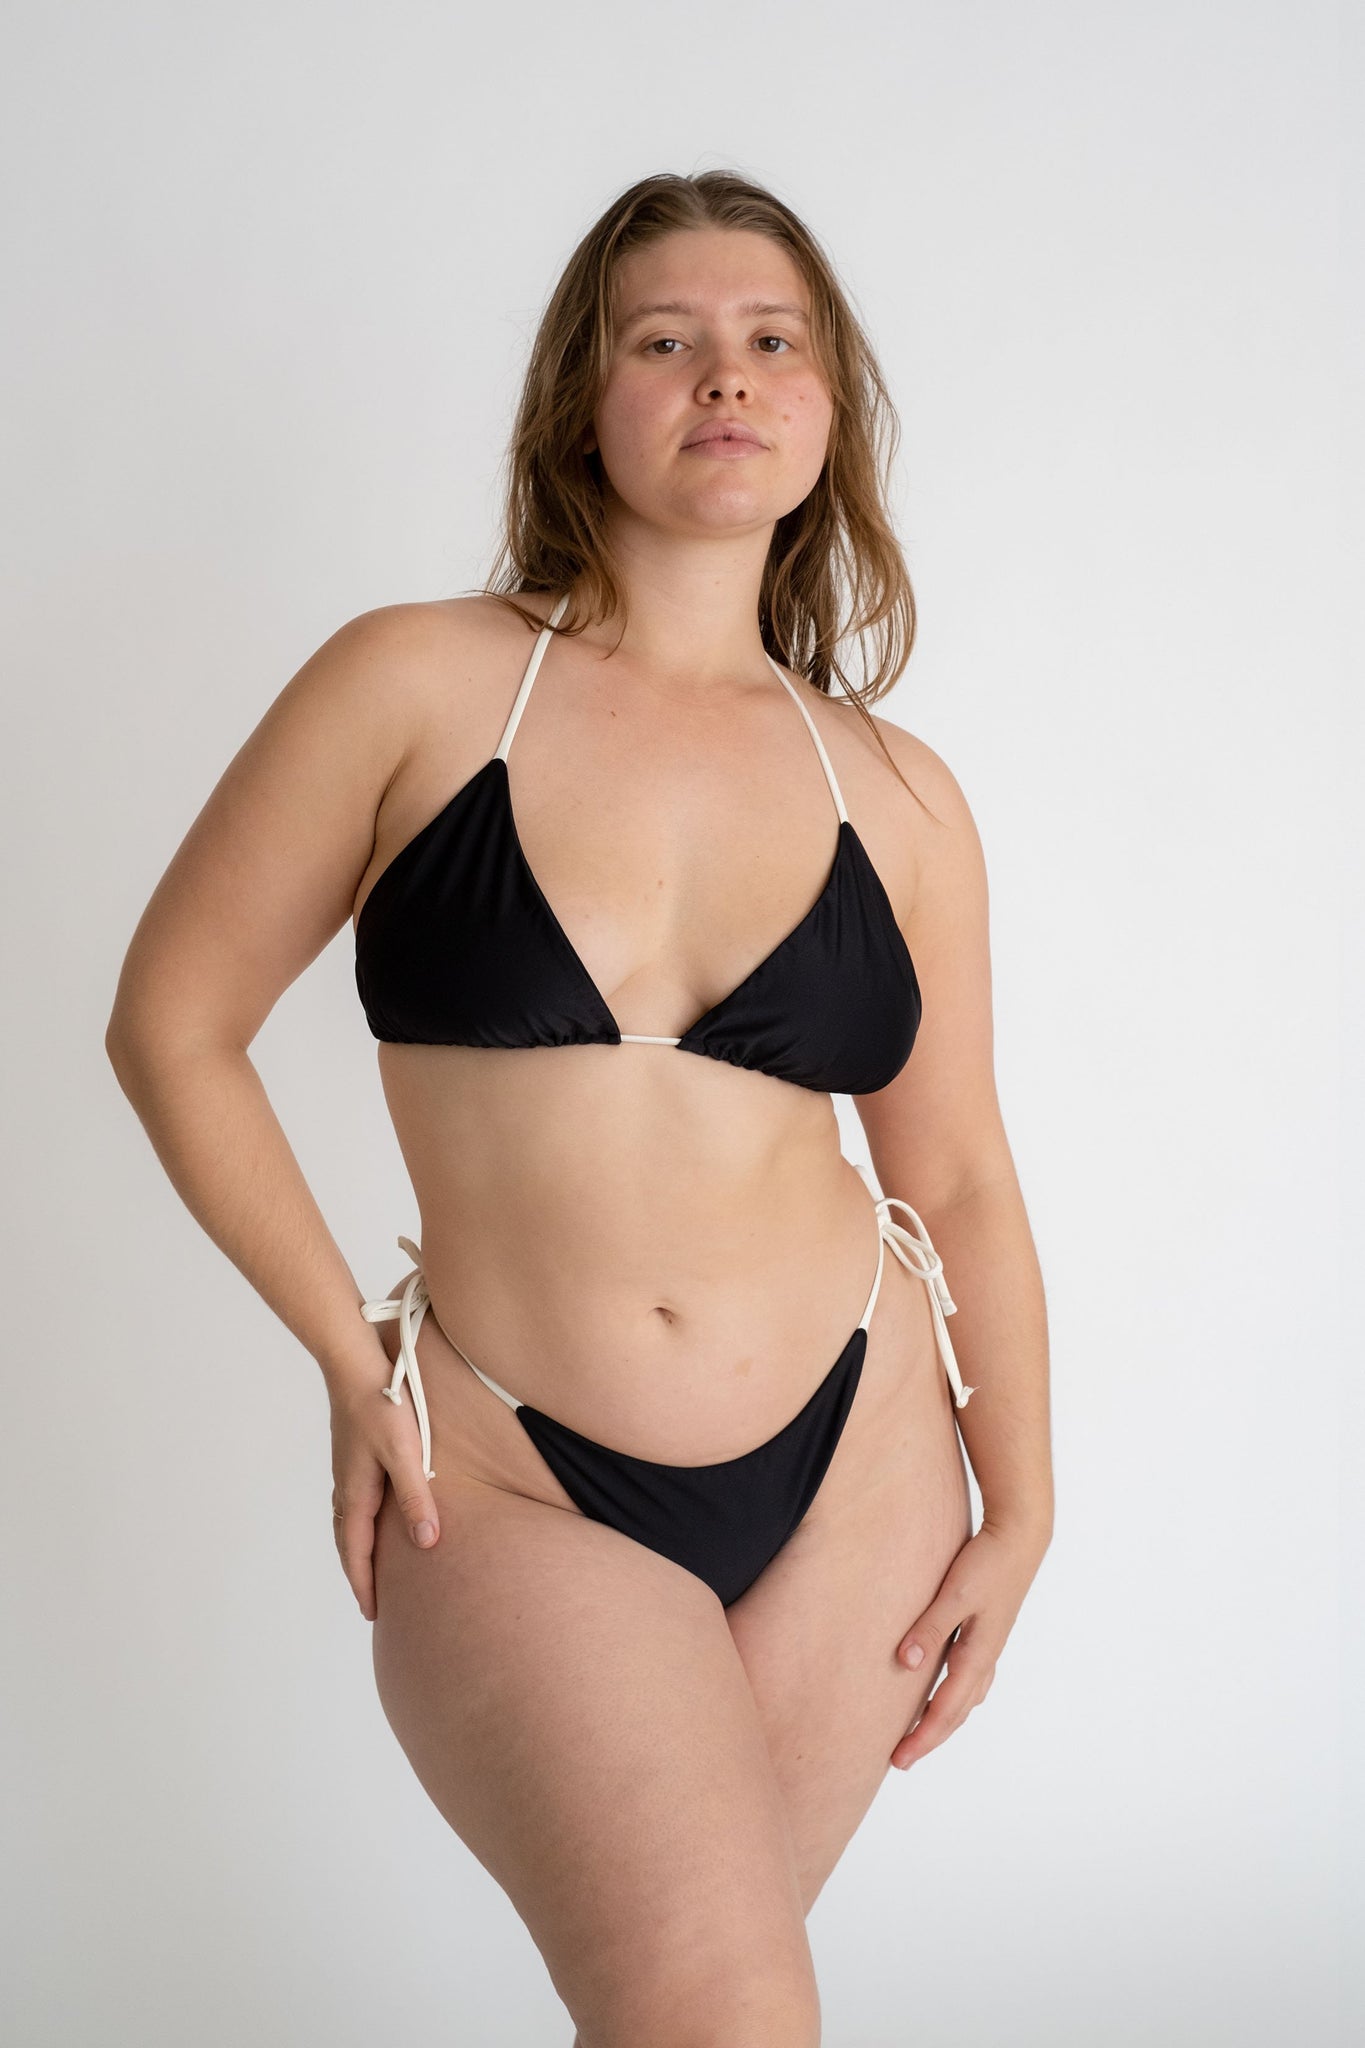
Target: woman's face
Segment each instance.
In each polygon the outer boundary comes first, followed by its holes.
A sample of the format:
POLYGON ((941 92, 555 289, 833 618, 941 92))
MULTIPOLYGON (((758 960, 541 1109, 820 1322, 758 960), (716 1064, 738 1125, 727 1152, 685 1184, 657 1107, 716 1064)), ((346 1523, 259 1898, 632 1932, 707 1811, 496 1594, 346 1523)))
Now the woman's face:
POLYGON ((610 371, 584 447, 599 449, 616 518, 625 514, 674 534, 711 535, 767 529, 806 498, 820 475, 828 445, 834 405, 811 349, 807 325, 811 296, 800 271, 786 251, 762 234, 745 230, 705 229, 674 232, 621 258, 616 270, 616 336, 610 371), (739 438, 704 439, 728 426, 739 428, 739 438))

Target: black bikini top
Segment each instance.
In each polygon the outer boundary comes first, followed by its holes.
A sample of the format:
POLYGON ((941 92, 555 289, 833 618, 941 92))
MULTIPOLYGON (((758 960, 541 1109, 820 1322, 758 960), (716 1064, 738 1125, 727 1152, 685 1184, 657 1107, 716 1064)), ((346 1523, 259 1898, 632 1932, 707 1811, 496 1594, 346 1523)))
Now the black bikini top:
POLYGON ((864 1094, 888 1085, 909 1058, 922 1005, 915 969, 884 888, 850 821, 826 749, 800 695, 769 655, 770 665, 797 705, 814 741, 839 815, 838 842, 829 876, 812 908, 765 959, 679 1038, 622 1032, 535 879, 522 849, 511 802, 506 756, 567 595, 554 608, 537 639, 496 752, 382 870, 362 905, 355 933, 355 979, 370 1030, 380 1042, 488 1047, 653 1044, 709 1056, 823 1092, 864 1094))

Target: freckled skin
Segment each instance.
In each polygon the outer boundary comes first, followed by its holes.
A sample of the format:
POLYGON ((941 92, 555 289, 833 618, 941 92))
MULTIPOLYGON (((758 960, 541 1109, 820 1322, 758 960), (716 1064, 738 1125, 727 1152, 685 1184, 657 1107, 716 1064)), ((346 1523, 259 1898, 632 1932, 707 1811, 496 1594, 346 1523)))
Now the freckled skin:
POLYGON ((810 294, 795 260, 766 236, 746 230, 681 230, 619 260, 616 283, 618 312, 624 315, 639 304, 680 301, 693 306, 691 314, 658 314, 621 331, 585 448, 600 450, 617 542, 646 547, 659 532, 733 535, 748 523, 762 535, 807 498, 823 469, 833 417, 833 399, 809 340, 807 320, 790 314, 746 314, 736 310, 747 300, 809 308, 810 294), (764 445, 762 455, 741 461, 689 455, 681 446, 706 410, 716 411, 718 399, 755 431, 764 445))

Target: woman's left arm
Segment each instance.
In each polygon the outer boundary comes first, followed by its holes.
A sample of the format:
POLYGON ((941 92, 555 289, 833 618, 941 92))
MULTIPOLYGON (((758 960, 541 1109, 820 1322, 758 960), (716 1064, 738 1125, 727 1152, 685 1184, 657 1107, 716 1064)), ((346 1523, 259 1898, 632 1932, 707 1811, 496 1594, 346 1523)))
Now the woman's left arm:
POLYGON ((1017 1614, 1051 1540, 1054 1506, 1051 1462, 1048 1341, 1042 1276, 998 1101, 994 1073, 988 892, 982 844, 965 797, 948 767, 931 748, 883 718, 877 721, 899 768, 924 802, 912 830, 913 902, 903 927, 920 983, 923 1011, 912 1056, 896 1080, 875 1094, 855 1099, 882 1192, 909 1202, 924 1220, 956 1309, 948 1326, 963 1382, 973 1390, 967 1405, 954 1411, 982 1498, 982 1526, 955 1557, 929 1607, 909 1621, 896 1653, 909 1668, 946 1665, 946 1674, 918 1721, 892 1752, 891 1761, 903 1769, 945 1740, 985 1696, 1017 1614))

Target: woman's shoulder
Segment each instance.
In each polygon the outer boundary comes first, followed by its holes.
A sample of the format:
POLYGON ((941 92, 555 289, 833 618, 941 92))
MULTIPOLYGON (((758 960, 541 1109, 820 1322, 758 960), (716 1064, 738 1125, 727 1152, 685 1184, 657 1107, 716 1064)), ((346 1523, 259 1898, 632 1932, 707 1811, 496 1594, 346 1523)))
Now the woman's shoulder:
MULTIPOLYGON (((446 655, 453 647, 486 651, 521 644, 533 630, 511 605, 481 591, 438 599, 399 601, 374 608, 350 621, 346 630, 367 630, 378 644, 387 641, 395 646, 419 652, 424 645, 437 654, 446 655)), ((516 603, 539 620, 548 615, 554 599, 540 592, 517 596, 516 603)))
MULTIPOLYGON (((428 734, 433 714, 443 722, 468 710, 475 714, 489 699, 490 678, 500 678, 525 659, 532 629, 511 607, 479 592, 440 599, 396 601, 353 616, 334 637, 336 644, 344 643, 370 667, 377 686, 412 734, 428 734)), ((554 600, 535 595, 517 600, 537 616, 548 612, 554 600)))
MULTIPOLYGON (((957 776, 942 755, 922 737, 884 714, 870 712, 869 716, 896 768, 938 819, 944 823, 968 823, 970 818, 967 800, 957 776)), ((866 741, 873 752, 881 753, 869 733, 866 741)), ((850 705, 847 709, 856 720, 857 715, 850 705)))
POLYGON ((866 770, 874 784, 884 778, 888 792, 900 787, 887 759, 917 789, 928 795, 930 789, 948 801, 962 801, 961 789, 946 761, 929 743, 896 720, 855 703, 849 694, 822 691, 796 671, 784 669, 827 740, 838 746, 846 762, 851 752, 861 776, 866 770))

